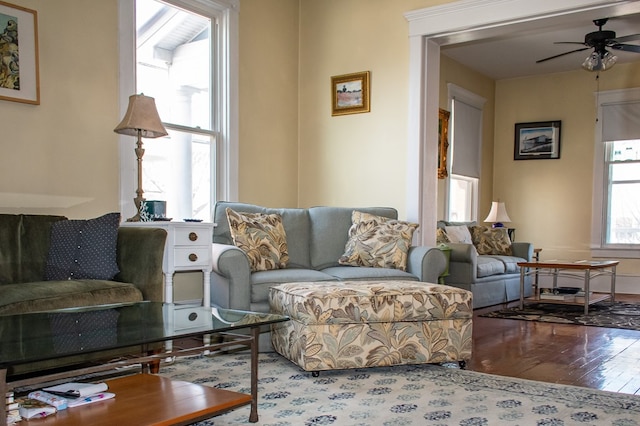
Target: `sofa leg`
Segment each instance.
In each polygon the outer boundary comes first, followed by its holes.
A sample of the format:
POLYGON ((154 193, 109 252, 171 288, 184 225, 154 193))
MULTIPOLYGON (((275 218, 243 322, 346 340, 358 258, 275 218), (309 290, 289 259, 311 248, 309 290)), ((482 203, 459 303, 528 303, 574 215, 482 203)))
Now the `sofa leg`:
POLYGON ((458 362, 460 369, 465 369, 466 367, 466 362, 465 360, 461 360, 458 362))
POLYGON ((312 377, 319 377, 320 372, 318 371, 313 371, 312 373, 312 377))

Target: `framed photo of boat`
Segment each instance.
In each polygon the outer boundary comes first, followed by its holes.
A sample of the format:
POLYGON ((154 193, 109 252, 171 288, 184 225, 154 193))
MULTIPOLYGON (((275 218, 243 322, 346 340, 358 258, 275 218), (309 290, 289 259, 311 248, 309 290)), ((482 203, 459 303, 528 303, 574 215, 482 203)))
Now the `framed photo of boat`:
POLYGON ((514 149, 514 160, 551 159, 560 159, 561 129, 561 121, 556 121, 519 123, 515 123, 514 149))

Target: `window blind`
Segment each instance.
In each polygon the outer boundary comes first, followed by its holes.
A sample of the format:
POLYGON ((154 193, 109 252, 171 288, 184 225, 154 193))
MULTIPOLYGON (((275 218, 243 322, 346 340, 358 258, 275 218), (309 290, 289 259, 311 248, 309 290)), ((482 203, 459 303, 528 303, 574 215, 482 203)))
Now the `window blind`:
POLYGON ((451 170, 453 174, 470 177, 479 178, 481 165, 481 129, 482 112, 481 110, 454 97, 452 101, 452 157, 451 170))
POLYGON ((602 141, 612 141, 633 140, 640 139, 640 101, 622 103, 608 104, 602 105, 602 141))

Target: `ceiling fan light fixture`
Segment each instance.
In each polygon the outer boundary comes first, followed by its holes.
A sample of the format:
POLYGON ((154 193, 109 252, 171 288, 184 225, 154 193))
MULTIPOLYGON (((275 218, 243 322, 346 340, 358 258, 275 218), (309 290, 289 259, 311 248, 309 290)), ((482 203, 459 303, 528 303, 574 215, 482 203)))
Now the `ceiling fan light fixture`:
POLYGON ((605 71, 609 69, 614 66, 617 61, 618 57, 605 50, 603 52, 599 52, 595 51, 588 56, 582 64, 582 68, 588 71, 605 71))

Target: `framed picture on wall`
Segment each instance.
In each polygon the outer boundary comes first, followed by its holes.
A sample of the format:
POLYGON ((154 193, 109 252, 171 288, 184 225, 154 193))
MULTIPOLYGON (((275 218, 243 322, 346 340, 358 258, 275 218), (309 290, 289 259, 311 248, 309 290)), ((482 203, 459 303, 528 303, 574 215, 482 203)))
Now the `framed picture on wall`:
POLYGON ((514 160, 549 159, 560 159, 561 121, 549 121, 543 122, 515 123, 514 148, 514 160))
POLYGON ((447 157, 449 144, 448 139, 448 133, 450 112, 439 108, 438 145, 438 164, 437 175, 438 179, 443 179, 448 176, 447 165, 447 157))
POLYGON ((37 31, 37 11, 0 1, 0 99, 4 100, 34 104, 39 104, 38 36, 37 31))
POLYGON ((369 83, 370 71, 335 76, 331 77, 332 115, 333 116, 370 112, 370 90, 369 83))

